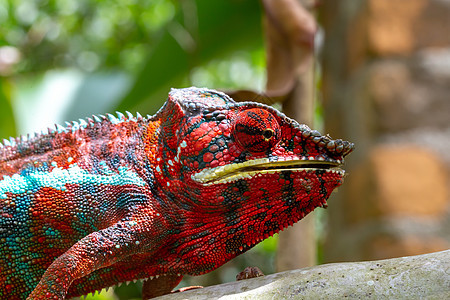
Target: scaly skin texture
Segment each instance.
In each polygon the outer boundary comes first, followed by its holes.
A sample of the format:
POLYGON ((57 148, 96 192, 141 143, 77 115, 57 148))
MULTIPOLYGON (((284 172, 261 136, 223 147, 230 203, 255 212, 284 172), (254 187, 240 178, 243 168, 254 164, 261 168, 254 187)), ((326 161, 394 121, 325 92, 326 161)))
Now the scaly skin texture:
POLYGON ((344 171, 339 168, 344 158, 354 148, 351 143, 331 139, 293 121, 271 107, 251 102, 236 103, 226 95, 212 90, 191 88, 171 91, 167 102, 157 114, 145 118, 122 114, 101 116, 74 123, 66 128, 58 126, 47 133, 4 141, 0 149, 0 299, 61 299, 85 294, 126 281, 149 278, 144 285, 144 298, 167 293, 181 280, 183 274, 197 275, 211 271, 278 231, 299 220, 316 207, 324 205, 331 192, 342 183, 344 171))

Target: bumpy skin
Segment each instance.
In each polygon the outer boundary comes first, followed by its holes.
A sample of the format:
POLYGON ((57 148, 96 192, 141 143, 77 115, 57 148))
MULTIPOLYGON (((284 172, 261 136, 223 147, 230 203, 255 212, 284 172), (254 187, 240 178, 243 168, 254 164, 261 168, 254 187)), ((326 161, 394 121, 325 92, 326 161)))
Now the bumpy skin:
POLYGON ((4 141, 0 149, 0 299, 58 299, 86 294, 122 282, 148 278, 144 286, 144 298, 167 293, 181 280, 182 274, 202 274, 215 269, 234 257, 246 251, 260 241, 299 220, 316 207, 324 205, 331 192, 342 183, 344 172, 339 167, 343 159, 354 147, 351 143, 331 139, 293 121, 271 107, 251 102, 236 103, 225 94, 212 90, 191 88, 170 91, 168 101, 155 116, 110 115, 74 122, 65 128, 58 126, 47 133, 4 141))

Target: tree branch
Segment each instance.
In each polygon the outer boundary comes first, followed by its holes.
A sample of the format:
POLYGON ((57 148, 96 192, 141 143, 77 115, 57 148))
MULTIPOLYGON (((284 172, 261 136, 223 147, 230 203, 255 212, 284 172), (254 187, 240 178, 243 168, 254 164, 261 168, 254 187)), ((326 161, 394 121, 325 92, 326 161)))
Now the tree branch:
POLYGON ((343 298, 356 299, 376 298, 388 299, 450 299, 450 250, 415 256, 365 262, 341 263, 328 264, 302 269, 278 273, 266 276, 208 287, 202 289, 194 290, 163 296, 156 299, 215 299, 221 297, 220 299, 329 299, 343 298))

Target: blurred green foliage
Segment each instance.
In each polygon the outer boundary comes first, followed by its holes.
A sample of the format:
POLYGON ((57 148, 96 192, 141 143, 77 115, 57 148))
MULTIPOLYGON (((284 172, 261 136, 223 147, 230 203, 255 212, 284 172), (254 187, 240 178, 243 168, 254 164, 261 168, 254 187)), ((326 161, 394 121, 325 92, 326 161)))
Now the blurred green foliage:
MULTIPOLYGON (((16 135, 16 125, 27 121, 36 131, 38 117, 46 119, 50 122, 60 122, 67 118, 87 117, 87 113, 102 113, 116 109, 153 113, 164 102, 171 87, 182 87, 192 85, 229 89, 241 88, 259 89, 263 87, 265 63, 261 24, 261 8, 258 0, 118 0, 112 1, 90 0, 2 0, 0 7, 0 138, 16 135), (48 104, 49 95, 73 101, 66 105, 48 104), (102 98, 110 98, 111 91, 116 94, 118 99, 109 101, 102 98), (49 112, 64 109, 64 112, 49 112), (55 115, 63 115, 59 120, 55 115)), ((271 238, 214 272, 194 279, 187 276, 183 284, 210 284, 233 280, 236 273, 249 265, 258 265, 266 273, 273 273, 273 261, 277 238, 271 238)), ((99 295, 91 296, 87 299, 125 299, 140 298, 140 282, 99 295)))
MULTIPOLYGON (((170 87, 182 85, 189 85, 192 81, 190 76, 195 67, 207 65, 213 58, 224 58, 228 54, 240 51, 247 51, 262 48, 261 11, 257 1, 211 1, 203 0, 201 1, 179 2, 186 4, 179 7, 173 18, 165 27, 158 42, 152 50, 151 54, 145 62, 144 66, 129 92, 118 106, 120 111, 129 105, 135 105, 147 103, 148 98, 163 99, 170 87)), ((152 110, 156 107, 141 106, 152 110)))
MULTIPOLYGON (((16 98, 29 98, 28 94, 23 97, 20 93, 44 73, 51 71, 75 70, 83 74, 85 83, 89 84, 93 74, 105 77, 96 82, 96 89, 89 85, 87 93, 84 85, 73 93, 95 102, 106 101, 102 99, 92 99, 88 96, 103 95, 112 85, 125 88, 115 93, 120 99, 112 99, 99 110, 94 110, 89 113, 102 113, 106 110, 126 110, 153 113, 163 104, 170 88, 193 85, 220 88, 246 88, 259 89, 263 87, 265 65, 261 25, 261 9, 259 1, 239 0, 151 0, 121 0, 111 1, 89 0, 8 0, 0 2, 0 74, 12 84, 10 103, 16 111, 25 105, 17 104, 16 98), (123 83, 111 80, 116 78, 116 73, 123 77, 123 83)), ((75 107, 84 101, 74 95, 72 107, 64 115, 68 118, 86 117, 86 111, 75 107)), ((34 115, 17 113, 19 125, 23 123, 24 117, 29 124, 34 115)), ((29 126, 19 126, 21 134, 30 130, 29 126)), ((25 101, 45 102, 42 98, 25 101)), ((63 118, 51 121, 62 122, 63 118)), ((60 74, 61 78, 68 74, 60 74)))
POLYGON ((76 67, 86 71, 92 71, 109 67, 118 68, 135 73, 140 69, 140 65, 147 56, 161 31, 162 27, 172 20, 179 5, 177 1, 163 0, 117 0, 113 1, 73 0, 7 0, 0 2, 0 21, 2 25, 0 33, 0 45, 13 45, 18 48, 25 59, 21 60, 15 67, 15 72, 38 72, 56 68, 76 67))
POLYGON ((15 125, 12 108, 10 101, 10 86, 7 81, 0 78, 0 137, 2 136, 6 137, 15 135, 15 125))

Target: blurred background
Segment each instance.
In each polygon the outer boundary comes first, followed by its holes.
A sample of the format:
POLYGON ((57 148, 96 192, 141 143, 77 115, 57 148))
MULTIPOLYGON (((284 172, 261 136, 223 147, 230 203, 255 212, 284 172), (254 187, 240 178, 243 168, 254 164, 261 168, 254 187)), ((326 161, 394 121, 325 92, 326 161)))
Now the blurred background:
MULTIPOLYGON (((194 278, 187 276, 182 285, 207 285, 234 280, 236 274, 248 265, 257 265, 267 274, 282 270, 329 262, 371 260, 432 252, 450 248, 450 33, 450 2, 443 0, 323 0, 319 2, 294 0, 214 0, 117 0, 113 1, 83 0, 5 0, 0 3, 0 138, 41 131, 54 124, 117 110, 153 114, 164 102, 171 87, 205 86, 230 92, 236 98, 269 102, 300 121, 334 137, 349 140, 356 144, 356 150, 347 158, 346 167, 348 174, 345 184, 331 196, 328 210, 319 209, 300 223, 300 232, 283 237, 270 238, 248 252, 210 274, 194 278), (283 253, 288 248, 296 251, 296 255, 283 253)), ((93 299, 140 299, 141 284, 137 283, 87 297, 93 299)))

